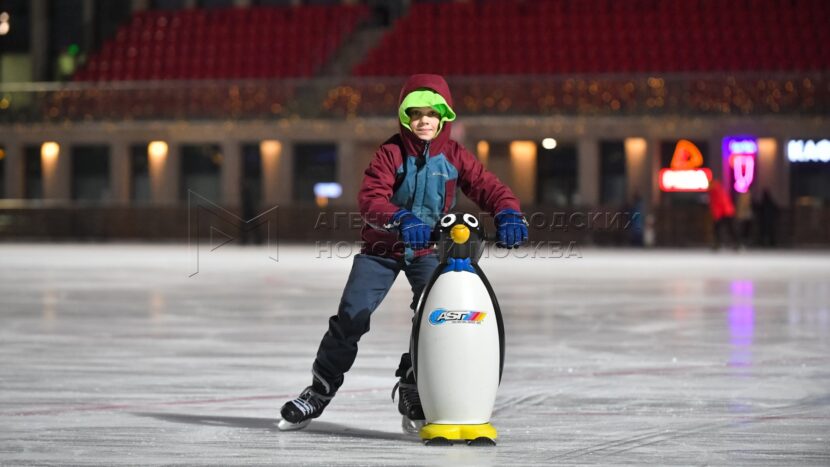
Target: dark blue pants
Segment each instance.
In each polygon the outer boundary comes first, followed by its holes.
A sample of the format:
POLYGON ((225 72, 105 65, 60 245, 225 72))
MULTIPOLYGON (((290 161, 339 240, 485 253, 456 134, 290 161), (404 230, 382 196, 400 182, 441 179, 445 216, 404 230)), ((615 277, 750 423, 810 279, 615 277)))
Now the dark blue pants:
POLYGON ((343 293, 337 314, 329 318, 329 328, 321 341, 313 368, 316 377, 324 379, 335 391, 343 382, 343 375, 353 366, 358 350, 358 341, 370 328, 370 317, 389 291, 399 272, 403 270, 411 286, 413 298, 410 308, 415 311, 420 295, 438 264, 437 255, 432 254, 416 258, 408 265, 401 261, 371 255, 359 254, 354 257, 353 265, 343 293))

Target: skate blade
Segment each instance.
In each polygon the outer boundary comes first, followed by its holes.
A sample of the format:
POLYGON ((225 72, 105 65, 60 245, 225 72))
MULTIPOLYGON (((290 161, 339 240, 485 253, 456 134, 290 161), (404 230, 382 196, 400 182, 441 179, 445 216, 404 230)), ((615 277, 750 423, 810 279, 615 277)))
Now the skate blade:
POLYGON ((402 420, 401 424, 403 432, 406 434, 413 434, 417 435, 425 424, 425 420, 412 420, 405 416, 402 416, 402 420))
POLYGON ((298 423, 292 423, 282 419, 278 423, 278 429, 281 431, 294 431, 302 429, 309 425, 312 419, 308 419, 298 423))

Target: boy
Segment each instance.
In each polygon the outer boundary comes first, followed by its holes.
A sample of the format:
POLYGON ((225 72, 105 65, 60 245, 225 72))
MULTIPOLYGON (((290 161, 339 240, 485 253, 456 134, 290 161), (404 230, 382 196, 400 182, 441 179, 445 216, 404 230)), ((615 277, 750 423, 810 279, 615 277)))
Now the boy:
MULTIPOLYGON (((456 118, 447 82, 439 75, 419 74, 409 77, 401 92, 399 102, 399 132, 381 145, 367 169, 358 197, 361 213, 366 223, 362 229, 363 251, 356 256, 336 315, 330 318, 328 331, 322 338, 312 370, 312 385, 282 407, 280 429, 300 429, 321 414, 343 382, 356 357, 358 340, 369 330, 370 316, 385 296, 400 271, 405 273, 413 292, 411 308, 415 310, 421 293, 438 263, 437 256, 428 243, 434 226, 440 218, 454 207, 456 185, 484 210, 494 214, 498 232, 498 247, 514 248, 527 240, 527 223, 521 213, 519 202, 510 189, 484 168, 472 154, 450 138, 450 123, 456 118)), ((424 420, 409 354, 404 353, 398 369, 399 412, 410 420, 424 420)))

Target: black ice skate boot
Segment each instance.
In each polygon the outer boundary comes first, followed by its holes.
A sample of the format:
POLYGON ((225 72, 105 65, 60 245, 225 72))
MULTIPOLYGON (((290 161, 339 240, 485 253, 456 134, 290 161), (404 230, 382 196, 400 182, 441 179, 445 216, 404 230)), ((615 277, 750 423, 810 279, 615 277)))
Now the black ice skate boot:
POLYGON ((402 416, 402 428, 405 433, 418 433, 420 429, 424 424, 425 416, 422 408, 414 374, 414 368, 412 367, 410 355, 406 353, 402 355, 399 367, 395 374, 400 378, 394 387, 392 393, 392 398, 394 402, 396 390, 399 396, 398 405, 398 409, 402 416))
POLYGON ((305 388, 298 397, 284 404, 281 410, 282 421, 281 419, 277 427, 283 431, 299 430, 307 426, 311 420, 320 416, 335 394, 336 390, 323 380, 318 378, 315 373, 312 385, 305 388))

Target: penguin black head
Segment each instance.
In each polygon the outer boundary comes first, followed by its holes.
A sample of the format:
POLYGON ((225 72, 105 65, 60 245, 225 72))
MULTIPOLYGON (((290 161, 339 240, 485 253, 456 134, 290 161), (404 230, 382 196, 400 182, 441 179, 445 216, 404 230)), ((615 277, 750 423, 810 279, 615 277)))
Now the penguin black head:
POLYGON ((484 228, 478 218, 468 213, 448 213, 440 219, 437 226, 439 238, 438 242, 439 258, 441 262, 446 262, 448 258, 460 259, 469 258, 476 264, 482 253, 485 236, 484 228))

